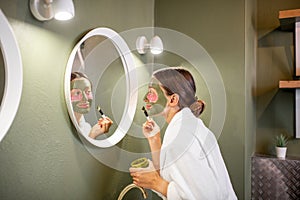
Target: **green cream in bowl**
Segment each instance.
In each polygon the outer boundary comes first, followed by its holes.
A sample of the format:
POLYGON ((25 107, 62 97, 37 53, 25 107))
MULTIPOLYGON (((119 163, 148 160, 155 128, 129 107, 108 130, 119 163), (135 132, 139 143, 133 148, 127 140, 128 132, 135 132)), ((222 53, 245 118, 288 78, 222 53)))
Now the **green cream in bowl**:
POLYGON ((143 157, 144 158, 139 158, 137 159, 132 162, 131 163, 131 167, 136 168, 145 168, 149 166, 149 163, 147 158, 143 157))

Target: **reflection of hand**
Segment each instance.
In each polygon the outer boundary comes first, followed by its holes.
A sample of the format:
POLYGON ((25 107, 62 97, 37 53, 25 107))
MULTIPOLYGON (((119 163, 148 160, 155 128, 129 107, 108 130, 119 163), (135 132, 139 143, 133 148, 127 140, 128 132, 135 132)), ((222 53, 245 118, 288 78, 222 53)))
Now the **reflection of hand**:
POLYGON ((108 132, 110 127, 113 123, 113 121, 108 117, 104 117, 106 118, 101 118, 98 120, 98 124, 103 132, 103 133, 107 133, 108 132))
POLYGON ((108 117, 104 117, 106 118, 101 118, 98 120, 98 124, 94 125, 91 130, 89 136, 90 137, 94 139, 100 135, 104 133, 107 133, 108 132, 110 127, 113 123, 113 121, 108 117))
POLYGON ((136 185, 144 188, 156 190, 164 195, 166 195, 167 188, 168 186, 168 182, 162 178, 159 174, 155 169, 153 165, 152 161, 149 160, 149 166, 146 168, 130 168, 129 170, 131 175, 133 179, 133 183, 136 185))
POLYGON ((146 138, 149 138, 154 136, 158 133, 160 132, 160 128, 153 119, 150 119, 146 121, 143 125, 143 133, 146 138))

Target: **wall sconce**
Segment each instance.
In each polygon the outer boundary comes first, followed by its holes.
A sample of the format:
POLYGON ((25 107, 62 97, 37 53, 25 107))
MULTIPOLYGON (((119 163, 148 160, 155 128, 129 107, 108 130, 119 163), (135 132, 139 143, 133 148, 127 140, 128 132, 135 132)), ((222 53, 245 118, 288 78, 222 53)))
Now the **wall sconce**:
POLYGON ((139 54, 144 54, 146 53, 146 49, 150 49, 151 53, 156 55, 162 53, 163 51, 163 44, 161 38, 158 36, 154 36, 151 40, 149 44, 145 36, 141 36, 137 38, 136 44, 136 48, 139 54))
POLYGON ((41 21, 46 21, 50 20, 54 18, 58 20, 68 20, 74 17, 74 5, 72 0, 30 0, 30 9, 32 13, 35 18, 41 21))

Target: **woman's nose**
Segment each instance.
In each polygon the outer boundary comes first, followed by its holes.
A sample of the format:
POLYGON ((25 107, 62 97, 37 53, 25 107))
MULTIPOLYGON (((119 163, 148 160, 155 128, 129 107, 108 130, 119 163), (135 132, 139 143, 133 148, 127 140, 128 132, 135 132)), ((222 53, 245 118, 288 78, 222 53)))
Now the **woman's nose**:
POLYGON ((83 96, 82 100, 85 101, 88 99, 86 94, 84 93, 83 92, 83 96))
POLYGON ((144 102, 148 103, 149 101, 147 97, 147 94, 146 94, 143 100, 144 100, 144 102))

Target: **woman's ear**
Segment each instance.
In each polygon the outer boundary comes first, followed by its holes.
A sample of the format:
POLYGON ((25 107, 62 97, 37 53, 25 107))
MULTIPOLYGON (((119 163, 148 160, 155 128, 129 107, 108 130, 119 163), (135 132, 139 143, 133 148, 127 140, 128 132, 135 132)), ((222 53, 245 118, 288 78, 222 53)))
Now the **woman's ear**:
POLYGON ((177 94, 172 94, 171 97, 170 102, 170 106, 177 106, 179 103, 179 95, 177 94))

